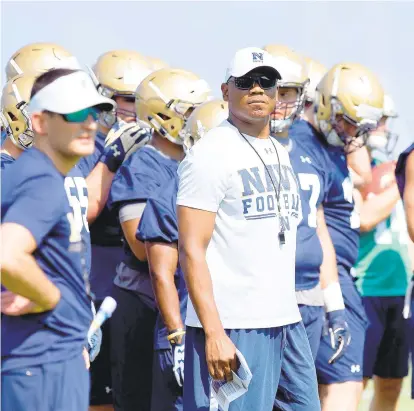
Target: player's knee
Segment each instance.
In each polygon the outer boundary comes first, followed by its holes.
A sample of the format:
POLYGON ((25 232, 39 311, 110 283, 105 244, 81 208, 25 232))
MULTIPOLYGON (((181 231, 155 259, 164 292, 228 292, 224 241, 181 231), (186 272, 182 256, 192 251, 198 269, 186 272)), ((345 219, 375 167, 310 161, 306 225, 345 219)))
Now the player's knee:
POLYGON ((397 400, 400 394, 402 386, 402 379, 387 379, 376 377, 375 380, 375 395, 380 396, 383 401, 393 402, 397 400))

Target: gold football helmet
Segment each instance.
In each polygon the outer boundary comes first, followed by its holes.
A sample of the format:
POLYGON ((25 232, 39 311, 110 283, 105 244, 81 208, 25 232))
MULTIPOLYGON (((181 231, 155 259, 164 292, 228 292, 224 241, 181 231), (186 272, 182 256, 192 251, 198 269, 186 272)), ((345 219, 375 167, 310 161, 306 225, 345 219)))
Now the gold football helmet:
POLYGON ((160 59, 155 57, 147 57, 148 60, 153 70, 154 71, 169 67, 169 66, 167 63, 160 59))
POLYGON ((309 83, 306 89, 305 95, 305 99, 306 103, 313 103, 315 96, 316 87, 322 78, 326 73, 328 71, 326 67, 322 64, 308 57, 304 57, 306 65, 307 73, 306 75, 309 79, 309 83))
POLYGON ((288 128, 294 120, 302 111, 304 105, 305 93, 309 80, 307 76, 307 66, 303 57, 288 47, 283 45, 268 45, 263 48, 270 53, 274 58, 275 64, 281 75, 282 79, 278 81, 279 95, 279 100, 276 104, 275 111, 271 116, 270 127, 272 133, 278 133, 288 128), (287 101, 282 96, 284 87, 286 89, 296 89, 296 99, 287 101))
POLYGON ((399 135, 392 131, 393 129, 393 122, 398 116, 394 102, 390 95, 384 94, 383 116, 379 122, 378 126, 369 136, 367 140, 367 146, 371 151, 376 150, 383 153, 387 156, 390 156, 394 149, 398 140, 399 135))
POLYGON ((204 103, 199 106, 192 112, 187 121, 183 130, 183 145, 186 152, 209 130, 219 125, 228 118, 229 113, 228 108, 228 103, 220 99, 215 100, 211 100, 204 103))
POLYGON ((152 73, 142 81, 136 91, 136 112, 139 119, 146 122, 157 132, 165 138, 176 144, 183 144, 183 135, 182 130, 188 117, 195 108, 207 100, 210 95, 210 88, 206 82, 193 73, 185 70, 177 69, 165 68, 152 73))
POLYGON ((32 129, 30 117, 26 109, 26 107, 30 99, 30 95, 36 74, 30 73, 26 73, 17 76, 7 82, 2 91, 1 106, 1 111, 7 135, 16 146, 24 150, 32 146, 34 135, 32 129))
POLYGON ((133 97, 136 89, 141 81, 153 70, 148 60, 138 52, 126 50, 115 50, 104 53, 100 56, 92 69, 99 83, 102 88, 101 93, 107 97, 112 98, 116 96, 127 97, 133 97))
POLYGON ((349 152, 351 147, 357 147, 366 142, 367 137, 377 126, 383 114, 384 94, 383 89, 379 81, 373 73, 362 65, 353 63, 342 63, 334 66, 328 71, 317 86, 314 105, 316 123, 329 144, 336 146, 343 147, 349 152), (340 123, 344 119, 343 125, 354 127, 355 129, 352 133, 344 130, 340 123))
POLYGON ((21 48, 13 54, 7 63, 5 68, 7 81, 18 75, 28 72, 33 72, 37 71, 42 72, 55 68, 63 67, 68 68, 81 68, 75 57, 68 51, 59 45, 51 43, 32 43, 21 48))

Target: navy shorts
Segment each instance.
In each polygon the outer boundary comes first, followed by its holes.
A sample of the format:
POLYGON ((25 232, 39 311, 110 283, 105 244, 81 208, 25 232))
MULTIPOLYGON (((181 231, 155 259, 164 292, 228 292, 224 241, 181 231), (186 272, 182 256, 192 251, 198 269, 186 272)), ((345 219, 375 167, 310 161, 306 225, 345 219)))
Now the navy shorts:
POLYGON ((115 411, 149 411, 151 400, 153 356, 153 341, 156 312, 147 306, 134 292, 114 286, 113 295, 118 304, 116 309, 111 319, 111 367, 114 407, 115 411))
POLYGON ((365 340, 363 377, 370 378, 374 375, 384 378, 403 378, 408 375, 409 349, 409 322, 403 318, 404 296, 396 297, 363 297, 363 303, 368 319, 368 326, 365 340))
POLYGON ((75 358, 65 361, 10 370, 1 374, 1 409, 4 411, 26 411, 30 410, 53 411, 87 411, 89 402, 89 390, 90 384, 88 371, 82 353, 75 358))
MULTIPOLYGON (((318 397, 315 367, 303 323, 300 322, 286 326, 262 329, 253 329, 225 330, 230 338, 244 356, 253 376, 247 392, 230 404, 229 411, 243 411, 252 410, 271 411, 275 401, 277 388, 282 386, 283 396, 290 404, 290 410, 320 411, 320 406, 318 397)), ((187 327, 185 355, 184 411, 210 411, 210 389, 211 379, 208 372, 205 354, 205 335, 203 329, 187 327)), ((285 410, 282 400, 280 409, 285 410)))
MULTIPOLYGON (((91 382, 90 399, 90 405, 107 405, 113 403, 112 394, 111 364, 110 353, 110 325, 112 319, 108 319, 102 326, 102 341, 99 354, 91 364, 90 369, 91 382)), ((95 303, 96 309, 98 310, 102 302, 102 301, 95 303)))
POLYGON ((316 360, 316 367, 319 384, 326 384, 341 383, 351 381, 362 381, 363 377, 363 357, 365 337, 365 332, 367 324, 365 312, 362 303, 362 299, 350 278, 349 282, 341 283, 341 287, 345 305, 346 313, 346 318, 351 335, 351 341, 343 356, 333 364, 327 363, 334 353, 330 343, 330 339, 328 333, 324 331, 316 360))
POLYGON ((183 389, 178 384, 173 372, 173 358, 171 349, 167 349, 163 350, 158 350, 154 352, 152 392, 151 411, 183 411, 183 389))
POLYGON ((325 319, 325 314, 324 307, 320 306, 309 306, 300 304, 299 307, 302 318, 303 325, 304 325, 309 342, 313 358, 316 360, 317 353, 319 348, 323 330, 325 319))

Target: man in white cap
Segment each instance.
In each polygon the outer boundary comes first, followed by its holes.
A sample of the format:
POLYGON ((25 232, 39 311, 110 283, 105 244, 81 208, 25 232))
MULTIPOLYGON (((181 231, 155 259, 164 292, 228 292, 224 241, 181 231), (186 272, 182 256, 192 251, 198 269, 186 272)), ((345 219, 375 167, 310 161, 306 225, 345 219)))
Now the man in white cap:
POLYGON ((8 291, 27 298, 30 302, 19 307, 2 305, 2 333, 8 337, 2 339, 2 408, 17 411, 26 410, 29 403, 33 409, 75 411, 87 411, 89 401, 89 377, 82 354, 92 316, 89 295, 87 256, 90 246, 89 234, 84 210, 87 205, 86 185, 78 187, 83 178, 73 177, 73 186, 68 185, 66 177, 81 157, 89 155, 93 152, 99 112, 113 110, 114 102, 98 93, 92 80, 85 71, 70 69, 55 69, 38 76, 33 86, 29 108, 36 146, 25 151, 4 172, 2 182, 2 215, 0 231, 3 241, 0 248, 1 281, 8 291), (79 198, 74 194, 82 190, 83 196, 79 198))
POLYGON ((231 380, 239 367, 236 348, 242 353, 253 375, 247 392, 230 403, 229 411, 254 410, 271 411, 275 397, 286 350, 294 351, 295 365, 290 364, 291 381, 298 381, 298 393, 302 401, 296 401, 293 409, 311 411, 320 410, 317 392, 316 375, 308 340, 302 323, 295 296, 295 259, 297 226, 302 216, 297 180, 290 164, 288 152, 274 139, 269 136, 269 116, 274 111, 277 95, 277 81, 281 77, 270 54, 260 48, 245 48, 237 52, 226 73, 225 80, 221 87, 224 100, 229 102, 229 119, 208 132, 191 150, 179 167, 180 182, 177 203, 181 265, 186 277, 190 299, 187 307, 184 394, 184 411, 209 410, 211 380, 231 380))

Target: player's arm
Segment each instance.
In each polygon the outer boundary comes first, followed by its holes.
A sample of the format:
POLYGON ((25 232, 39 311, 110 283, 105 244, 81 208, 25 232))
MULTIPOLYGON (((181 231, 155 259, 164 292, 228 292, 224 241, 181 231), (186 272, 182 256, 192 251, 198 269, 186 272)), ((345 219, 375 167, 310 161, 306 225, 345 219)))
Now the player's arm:
POLYGON ((372 230, 381 222, 390 216, 400 197, 397 185, 394 181, 392 185, 381 193, 370 197, 364 200, 361 194, 358 190, 354 190, 354 200, 356 205, 360 212, 360 232, 368 232, 372 230))
POLYGON ((129 123, 116 130, 111 130, 107 137, 107 143, 101 159, 86 179, 88 187, 89 198, 88 207, 88 222, 91 224, 99 215, 107 202, 112 182, 117 171, 123 162, 135 151, 147 144, 151 136, 151 131, 140 124, 134 123, 129 123))
POLYGON ((405 174, 405 184, 403 196, 404 205, 406 216, 407 226, 410 238, 414 242, 414 151, 407 158, 405 174))
POLYGON ((322 264, 320 268, 320 281, 322 289, 326 289, 329 285, 339 282, 335 251, 328 228, 325 221, 324 210, 322 206, 320 206, 317 211, 317 232, 321 245, 323 253, 323 260, 322 264))
POLYGON ((350 172, 353 183, 355 187, 360 187, 364 185, 369 184, 372 180, 372 173, 370 157, 367 148, 364 146, 347 155, 347 162, 348 166, 351 170, 350 172))
POLYGON ((147 257, 144 243, 137 239, 136 235, 139 223, 146 204, 145 202, 136 202, 132 203, 128 203, 120 207, 119 218, 121 223, 121 227, 125 238, 130 248, 134 254, 137 259, 141 261, 147 261, 147 257))
POLYGON ((32 254, 37 247, 36 240, 27 228, 19 224, 6 222, 0 226, 0 235, 3 240, 0 247, 1 251, 1 283, 10 291, 27 298, 36 305, 29 312, 41 312, 51 310, 56 306, 60 299, 60 291, 48 278, 36 262, 32 254))
POLYGON ((181 316, 180 309, 180 304, 177 289, 175 285, 174 276, 177 269, 178 261, 178 252, 176 244, 150 242, 146 241, 145 245, 153 287, 159 310, 168 331, 172 331, 184 327, 181 316))

